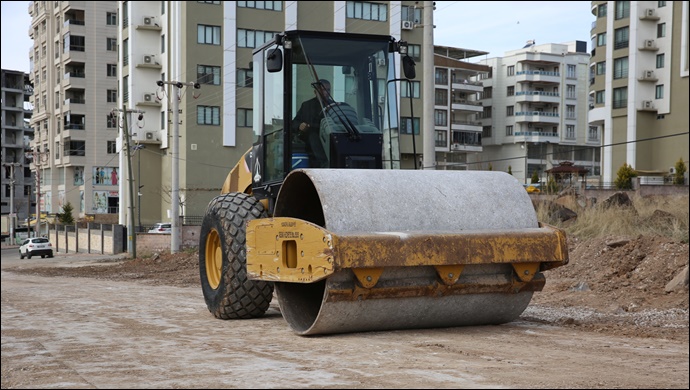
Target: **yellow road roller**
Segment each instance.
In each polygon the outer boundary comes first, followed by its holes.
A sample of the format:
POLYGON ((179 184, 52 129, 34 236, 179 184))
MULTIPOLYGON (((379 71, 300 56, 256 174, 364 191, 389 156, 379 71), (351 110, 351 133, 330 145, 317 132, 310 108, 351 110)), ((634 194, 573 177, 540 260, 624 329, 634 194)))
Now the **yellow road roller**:
POLYGON ((265 315, 275 291, 281 312, 291 329, 300 336, 383 330, 499 324, 516 320, 528 305, 534 292, 542 289, 546 281, 541 271, 568 264, 567 238, 562 230, 540 223, 528 194, 514 177, 504 172, 417 169, 416 161, 401 161, 400 144, 402 129, 412 125, 399 119, 398 106, 400 93, 416 75, 413 61, 407 54, 407 44, 388 36, 295 30, 279 34, 253 52, 253 116, 254 144, 227 175, 220 195, 210 201, 202 224, 199 249, 199 268, 203 294, 209 311, 219 319, 249 319, 265 315), (403 77, 396 77, 398 59, 403 77))

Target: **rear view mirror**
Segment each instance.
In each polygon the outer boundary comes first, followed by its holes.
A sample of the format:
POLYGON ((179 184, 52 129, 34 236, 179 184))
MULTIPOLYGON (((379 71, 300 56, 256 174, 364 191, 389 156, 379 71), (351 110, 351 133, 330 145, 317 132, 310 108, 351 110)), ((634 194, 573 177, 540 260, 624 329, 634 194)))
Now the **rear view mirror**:
POLYGON ((280 72, 282 69, 282 53, 279 47, 268 51, 266 59, 266 63, 267 71, 270 73, 280 72))
POLYGON ((406 56, 402 58, 403 71, 406 79, 413 79, 416 77, 415 64, 414 60, 409 56, 406 56))

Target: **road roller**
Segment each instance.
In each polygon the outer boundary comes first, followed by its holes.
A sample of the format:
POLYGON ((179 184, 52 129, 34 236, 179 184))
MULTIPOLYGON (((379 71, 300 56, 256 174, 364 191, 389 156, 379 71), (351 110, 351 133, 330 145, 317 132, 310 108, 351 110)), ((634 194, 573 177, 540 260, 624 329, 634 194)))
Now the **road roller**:
POLYGON ((228 173, 220 194, 209 202, 202 224, 199 247, 199 270, 204 299, 211 314, 220 320, 249 319, 264 316, 274 295, 284 319, 295 334, 305 336, 356 332, 501 324, 517 319, 528 305, 534 292, 542 290, 545 283, 543 271, 569 263, 566 238, 563 230, 539 222, 528 194, 517 180, 505 172, 421 169, 415 159, 401 161, 401 142, 416 149, 413 136, 406 131, 415 125, 400 119, 398 105, 405 104, 401 92, 412 90, 410 82, 417 74, 406 43, 390 36, 293 30, 278 34, 253 51, 253 144, 228 173), (314 119, 304 119, 303 103, 315 98, 314 119))

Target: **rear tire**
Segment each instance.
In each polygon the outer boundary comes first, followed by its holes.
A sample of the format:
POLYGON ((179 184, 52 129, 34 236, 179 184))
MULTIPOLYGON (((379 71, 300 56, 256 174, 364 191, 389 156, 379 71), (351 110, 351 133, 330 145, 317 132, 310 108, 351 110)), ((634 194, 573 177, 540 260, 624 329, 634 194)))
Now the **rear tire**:
POLYGON ((199 250, 199 267, 202 290, 208 309, 218 319, 248 319, 262 316, 268 308, 273 295, 274 285, 269 282, 248 280, 246 268, 246 221, 261 218, 266 218, 267 214, 262 204, 252 196, 242 193, 231 193, 218 196, 211 201, 208 207, 201 226, 199 250))
POLYGON ((28 259, 31 259, 32 258, 32 254, 30 253, 28 253, 27 256, 28 259))
POLYGON ((20 252, 20 259, 24 259, 24 255, 20 252))

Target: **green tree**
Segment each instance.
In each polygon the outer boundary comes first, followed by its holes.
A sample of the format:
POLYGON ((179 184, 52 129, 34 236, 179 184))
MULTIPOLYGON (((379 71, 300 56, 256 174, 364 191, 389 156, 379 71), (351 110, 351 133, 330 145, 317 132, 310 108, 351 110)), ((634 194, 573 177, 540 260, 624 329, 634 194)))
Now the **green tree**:
POLYGON ((619 169, 617 173, 617 177, 614 183, 616 188, 623 190, 628 190, 632 189, 632 178, 637 177, 637 173, 635 171, 631 166, 625 163, 619 169))
POLYGON ((532 184, 537 183, 539 183, 539 176, 537 171, 535 170, 532 175, 531 178, 531 182, 532 184))
POLYGON ((550 176, 547 182, 546 188, 546 192, 550 194, 554 194, 558 192, 559 191, 559 187, 553 176, 550 176))
POLYGON ((493 167, 491 163, 488 164, 488 169, 489 171, 493 171, 493 167))
POLYGON ((65 225, 69 225, 74 224, 74 219, 72 215, 73 207, 70 202, 67 202, 63 207, 63 211, 62 213, 58 213, 58 220, 61 224, 65 225))
POLYGON ((682 158, 681 158, 676 162, 675 167, 675 171, 673 181, 674 184, 680 185, 684 184, 684 176, 686 171, 686 167, 684 162, 682 158))

